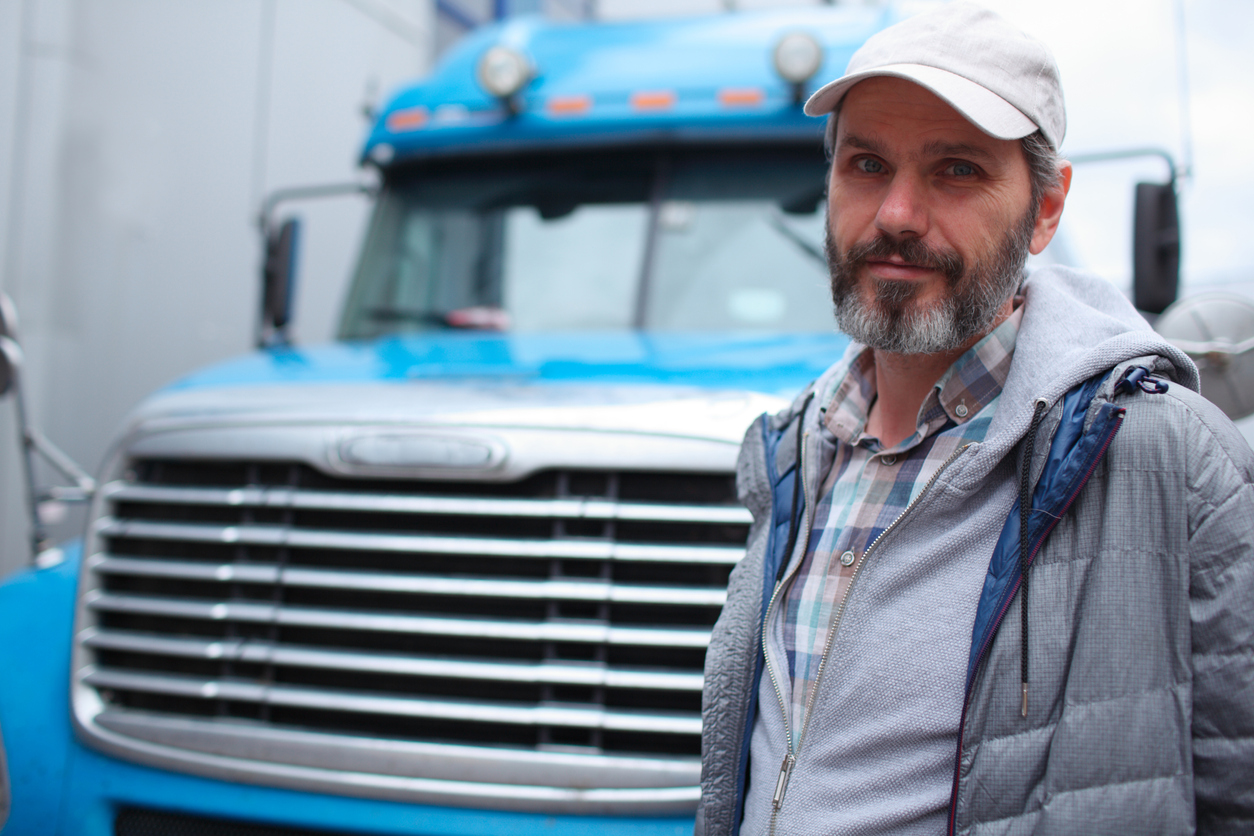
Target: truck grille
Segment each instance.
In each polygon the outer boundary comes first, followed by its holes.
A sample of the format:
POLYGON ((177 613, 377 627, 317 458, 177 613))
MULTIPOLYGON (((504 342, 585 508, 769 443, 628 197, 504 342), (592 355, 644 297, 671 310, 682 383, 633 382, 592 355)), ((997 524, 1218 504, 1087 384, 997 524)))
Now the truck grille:
POLYGON ((281 729, 295 733, 543 753, 694 762, 699 757, 702 666, 710 630, 724 600, 729 571, 742 554, 748 519, 728 474, 552 470, 512 483, 373 480, 331 477, 305 464, 147 460, 134 461, 125 481, 110 486, 84 601, 95 623, 78 635, 87 661, 81 681, 95 691, 122 731, 135 729, 135 718, 217 724, 224 729, 281 729))

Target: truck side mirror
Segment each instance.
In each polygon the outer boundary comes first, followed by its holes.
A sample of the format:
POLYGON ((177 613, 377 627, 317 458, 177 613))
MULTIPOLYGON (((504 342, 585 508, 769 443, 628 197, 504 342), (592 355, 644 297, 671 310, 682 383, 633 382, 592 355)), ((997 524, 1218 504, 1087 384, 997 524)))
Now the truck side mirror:
POLYGON ((262 280, 262 343, 266 345, 283 344, 287 342, 286 328, 291 320, 296 280, 297 255, 300 229, 300 219, 290 217, 276 230, 267 235, 262 280))
POLYGON ((0 293, 0 397, 6 395, 15 384, 21 363, 21 353, 16 340, 16 310, 7 294, 0 293))
POLYGON ((1177 197, 1173 181, 1166 183, 1138 183, 1136 187, 1133 253, 1133 302, 1138 309, 1159 315, 1176 300, 1178 292, 1180 253, 1180 236, 1177 197))

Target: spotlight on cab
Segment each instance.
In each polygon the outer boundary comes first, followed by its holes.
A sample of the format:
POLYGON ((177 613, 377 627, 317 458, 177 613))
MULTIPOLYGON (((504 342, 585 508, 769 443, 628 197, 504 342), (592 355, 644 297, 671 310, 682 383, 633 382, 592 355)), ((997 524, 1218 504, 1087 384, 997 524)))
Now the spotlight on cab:
POLYGON ((780 38, 773 51, 773 61, 774 67, 779 76, 792 85, 794 104, 801 104, 805 98, 805 83, 819 71, 823 58, 823 50, 821 44, 811 35, 805 32, 790 32, 780 38))
POLYGON ((511 113, 516 113, 520 108, 517 95, 533 77, 533 68, 526 56, 514 49, 499 44, 485 51, 479 59, 476 69, 476 76, 479 84, 487 92, 501 101, 511 113))

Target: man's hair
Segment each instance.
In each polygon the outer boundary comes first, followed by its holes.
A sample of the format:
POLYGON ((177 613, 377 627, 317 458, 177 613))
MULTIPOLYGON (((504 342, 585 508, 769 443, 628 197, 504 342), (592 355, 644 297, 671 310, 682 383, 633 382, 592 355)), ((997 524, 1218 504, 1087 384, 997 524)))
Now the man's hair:
MULTIPOLYGON (((1041 131, 1037 131, 1019 140, 1029 168, 1030 190, 1030 205, 1031 215, 1034 219, 1038 215, 1046 191, 1059 184, 1061 177, 1060 165, 1062 160, 1059 154, 1048 142, 1041 131)), ((824 146, 829 164, 833 161, 837 122, 843 100, 830 115, 825 128, 824 146)))
POLYGON ((1034 219, 1039 213, 1044 195, 1049 189, 1058 185, 1061 180, 1060 157, 1039 130, 1019 140, 1028 165, 1031 191, 1030 200, 1031 215, 1034 219))

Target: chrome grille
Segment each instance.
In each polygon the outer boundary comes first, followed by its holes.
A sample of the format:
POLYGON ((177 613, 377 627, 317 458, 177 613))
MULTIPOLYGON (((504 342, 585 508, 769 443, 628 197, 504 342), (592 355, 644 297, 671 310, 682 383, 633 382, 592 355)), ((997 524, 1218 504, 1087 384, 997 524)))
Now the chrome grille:
MULTIPOLYGON (((255 728, 343 741, 352 738, 582 757, 616 766, 682 764, 684 780, 692 783, 699 755, 701 670, 710 629, 723 602, 728 573, 742 553, 748 519, 728 474, 553 470, 513 483, 377 480, 332 477, 304 464, 148 460, 133 461, 126 480, 110 485, 84 602, 95 622, 78 637, 87 662, 79 679, 103 700, 102 722, 130 735, 141 717, 164 729, 255 728)), ((653 786, 677 786, 675 776, 653 786)))

